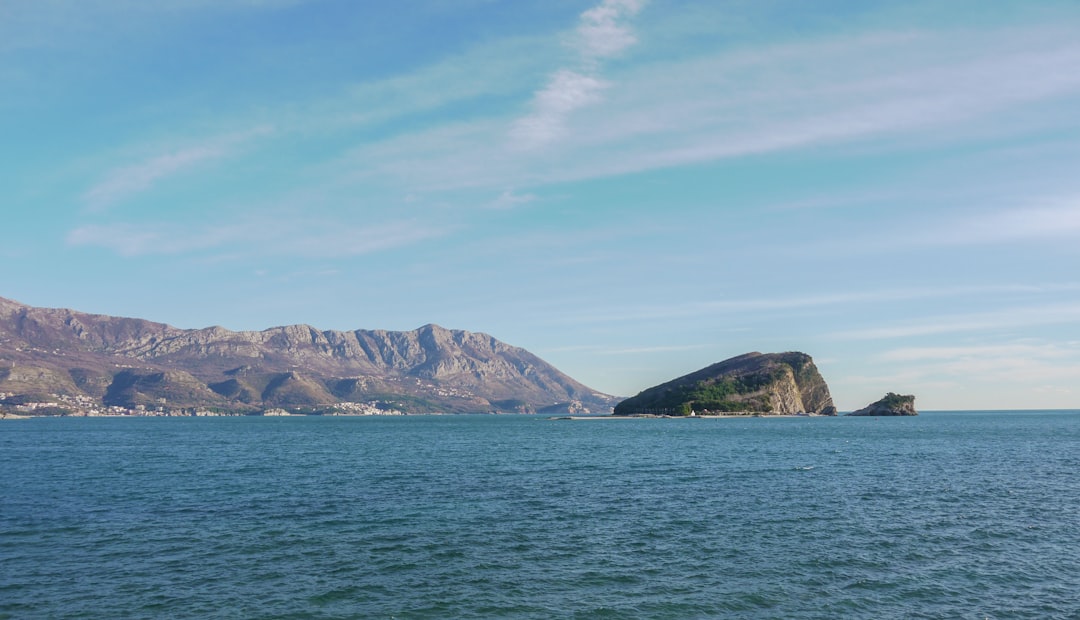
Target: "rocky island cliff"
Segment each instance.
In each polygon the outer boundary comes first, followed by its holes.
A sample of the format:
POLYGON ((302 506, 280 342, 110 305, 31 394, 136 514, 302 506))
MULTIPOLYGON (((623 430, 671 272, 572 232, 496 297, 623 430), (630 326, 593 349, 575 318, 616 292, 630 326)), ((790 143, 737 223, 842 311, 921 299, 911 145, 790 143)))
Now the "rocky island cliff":
POLYGON ((863 408, 844 415, 853 416, 916 416, 918 414, 914 407, 915 395, 902 395, 890 392, 881 399, 863 408))
POLYGON ((660 385, 647 389, 635 396, 619 403, 615 409, 615 415, 638 415, 643 414, 678 415, 734 413, 789 414, 836 415, 836 410, 827 385, 808 354, 797 352, 766 354, 754 352, 726 360, 660 385))
POLYGON ((269 408, 312 412, 352 404, 405 412, 607 412, 617 399, 586 387, 524 349, 512 346, 485 334, 426 325, 411 331, 356 330, 346 331, 321 330, 305 325, 276 327, 261 331, 232 331, 219 327, 184 329, 140 319, 89 314, 65 309, 37 308, 0 298, 0 395, 19 401, 52 395, 64 396, 58 409, 71 409, 72 402, 88 406, 161 409, 196 408, 254 413, 269 408))

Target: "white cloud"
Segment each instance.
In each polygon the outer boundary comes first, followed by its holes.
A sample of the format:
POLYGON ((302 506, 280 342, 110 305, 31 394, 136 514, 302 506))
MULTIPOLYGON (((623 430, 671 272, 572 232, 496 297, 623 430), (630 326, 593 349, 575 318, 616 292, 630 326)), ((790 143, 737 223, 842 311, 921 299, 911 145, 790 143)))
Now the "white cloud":
MULTIPOLYGON (((812 308, 866 306, 935 299, 973 299, 1001 294, 1016 294, 1037 295, 1080 290, 1080 285, 1065 283, 1042 285, 954 286, 935 288, 900 288, 764 298, 749 298, 680 303, 667 305, 639 305, 633 308, 603 308, 588 314, 563 314, 563 321, 577 323, 627 321, 667 321, 706 316, 731 315, 777 311, 787 314, 803 313, 812 308)), ((994 315, 966 316, 928 319, 922 323, 844 331, 834 335, 850 339, 864 339, 898 337, 979 328, 983 326, 994 326, 1009 320, 1071 321, 1070 311, 1080 306, 1067 305, 1059 306, 1036 306, 1018 314, 1012 311, 994 315)), ((1080 313, 1075 320, 1080 322, 1080 313)))
POLYGON ((696 344, 692 345, 649 346, 618 348, 610 348, 597 352, 602 355, 629 355, 680 352, 713 348, 714 345, 704 344, 696 344))
POLYGON ((202 229, 197 231, 177 226, 164 224, 146 225, 139 225, 126 223, 83 225, 69 232, 66 240, 70 246, 95 246, 105 248, 121 256, 132 257, 151 255, 164 255, 185 253, 221 245, 234 234, 222 230, 202 229))
POLYGON ((573 46, 577 52, 581 66, 575 69, 563 68, 553 73, 545 86, 534 94, 532 105, 532 113, 516 121, 511 131, 511 136, 519 147, 530 148, 545 145, 563 137, 566 131, 566 123, 571 114, 577 110, 601 101, 600 94, 609 84, 598 76, 601 61, 616 56, 637 41, 636 37, 625 21, 635 15, 644 3, 639 0, 604 0, 601 4, 584 12, 581 16, 573 46))
POLYGON ((715 345, 703 344, 685 345, 644 346, 632 347, 613 347, 602 345, 573 345, 544 348, 542 352, 550 354, 557 353, 584 353, 595 355, 607 356, 678 352, 706 349, 711 349, 715 345))
POLYGON ((1014 307, 988 312, 922 318, 918 320, 888 326, 848 330, 832 333, 830 337, 842 339, 859 340, 876 340, 1003 329, 1044 325, 1080 324, 1080 303, 1058 303, 1042 305, 1014 307))
POLYGON ((193 147, 157 156, 145 161, 111 170, 104 178, 86 192, 83 197, 85 202, 91 210, 98 211, 148 189, 159 180, 202 162, 222 157, 225 153, 224 149, 217 145, 193 147))
POLYGON ((581 152, 604 165, 587 168, 588 173, 615 174, 892 135, 909 141, 913 135, 940 141, 944 133, 923 134, 927 129, 945 127, 948 133, 980 119, 1022 104, 1080 93, 1080 75, 1068 68, 1080 64, 1080 46, 1049 40, 1045 45, 1028 41, 1025 34, 1013 35, 1024 41, 1011 43, 1016 48, 992 54, 973 51, 986 41, 950 41, 948 35, 927 34, 917 37, 863 37, 736 55, 721 55, 648 67, 621 77, 609 96, 621 104, 580 120, 572 147, 592 149, 621 144, 620 157, 596 157, 597 150, 581 152), (919 58, 920 45, 939 50, 939 56, 931 59, 919 58))
POLYGON ((500 143, 499 136, 506 136, 504 120, 492 117, 395 136, 362 146, 349 154, 351 168, 381 179, 406 178, 410 185, 433 189, 554 183, 625 174, 780 151, 859 143, 881 150, 924 140, 935 143, 963 140, 974 131, 983 138, 1011 130, 1014 124, 1072 119, 1070 105, 1080 94, 1080 46, 1057 30, 1003 30, 980 33, 882 33, 807 42, 770 48, 667 59, 602 72, 582 66, 563 66, 532 96, 530 113, 511 122, 510 143, 500 143), (1032 104, 1041 106, 1038 116, 1029 111, 1032 104))
POLYGON ((1067 348, 1060 344, 1041 344, 1026 342, 1015 342, 995 345, 905 347, 886 351, 878 355, 879 360, 891 362, 916 362, 967 359, 1007 358, 1006 359, 1032 358, 1055 359, 1080 354, 1080 349, 1074 346, 1067 348))
POLYGON ((449 234, 455 227, 409 220, 390 221, 376 224, 350 224, 325 220, 314 221, 309 217, 254 219, 226 224, 195 226, 170 223, 86 225, 70 231, 66 242, 73 246, 102 247, 124 257, 185 254, 202 250, 228 248, 230 255, 250 256, 271 254, 309 258, 330 258, 363 255, 410 245, 449 234))
POLYGON ((922 241, 932 244, 978 244, 1036 240, 1077 238, 1080 234, 1080 198, 1074 197, 1052 205, 1014 208, 974 214, 934 227, 935 232, 926 235, 922 241))
POLYGON ((428 112, 465 101, 498 98, 530 92, 538 79, 546 73, 548 66, 545 62, 554 47, 548 41, 525 37, 515 37, 482 44, 409 73, 351 85, 344 94, 307 104, 291 121, 296 127, 335 130, 341 127, 379 125, 398 119, 428 112))
POLYGON ((640 0, 605 0, 601 4, 582 13, 577 31, 578 38, 577 45, 582 56, 587 60, 614 57, 638 41, 634 33, 623 21, 638 14, 644 3, 640 0))
POLYGON ((302 232, 294 238, 289 226, 280 231, 282 239, 278 244, 282 253, 313 257, 332 257, 353 256, 378 252, 411 245, 449 234, 455 230, 455 226, 446 226, 433 223, 421 223, 414 220, 405 220, 382 223, 336 227, 332 225, 302 232))
POLYGON ((1012 385, 1023 384, 1033 387, 1080 377, 1080 348, 1057 343, 1027 342, 969 346, 916 347, 896 349, 882 353, 878 358, 885 362, 912 365, 906 372, 920 378, 935 378, 941 380, 961 380, 1012 385))
POLYGON ((241 144, 255 137, 269 133, 269 128, 261 127, 250 131, 219 136, 193 146, 189 146, 151 157, 143 161, 118 167, 105 174, 104 178, 84 193, 83 199, 90 211, 100 211, 148 190, 161 180, 196 167, 201 164, 228 156, 241 144))
POLYGON ((555 73, 545 87, 536 93, 533 102, 533 113, 519 120, 512 130, 512 136, 525 146, 534 146, 546 144, 565 135, 567 118, 573 111, 601 100, 600 92, 609 85, 597 78, 572 71, 564 69, 555 73))

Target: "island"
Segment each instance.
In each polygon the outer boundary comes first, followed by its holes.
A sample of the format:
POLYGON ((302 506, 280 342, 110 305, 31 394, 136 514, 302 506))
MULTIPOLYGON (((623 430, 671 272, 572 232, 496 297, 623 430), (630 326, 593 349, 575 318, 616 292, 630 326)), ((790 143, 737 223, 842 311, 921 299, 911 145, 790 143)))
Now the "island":
POLYGON ((617 416, 666 415, 671 416, 743 415, 836 415, 836 410, 827 385, 809 355, 799 352, 771 353, 752 352, 729 359, 646 390, 617 404, 613 413, 617 416))
POLYGON ((859 410, 846 414, 848 416, 916 416, 918 414, 914 407, 915 395, 902 395, 890 392, 881 399, 859 410))

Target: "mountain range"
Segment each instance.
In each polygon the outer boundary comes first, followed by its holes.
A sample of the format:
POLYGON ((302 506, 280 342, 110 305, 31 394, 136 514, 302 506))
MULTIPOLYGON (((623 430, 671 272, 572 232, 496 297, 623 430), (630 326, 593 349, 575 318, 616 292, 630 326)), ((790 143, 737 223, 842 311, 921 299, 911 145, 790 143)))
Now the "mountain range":
POLYGON ((90 314, 64 309, 37 308, 0 297, 0 391, 9 399, 58 394, 82 403, 107 407, 212 410, 255 413, 269 409, 315 412, 353 403, 402 412, 608 412, 619 399, 590 389, 524 349, 512 346, 485 334, 426 325, 411 331, 358 330, 352 331, 321 330, 305 325, 290 325, 258 331, 232 331, 219 327, 186 330, 147 320, 90 314))

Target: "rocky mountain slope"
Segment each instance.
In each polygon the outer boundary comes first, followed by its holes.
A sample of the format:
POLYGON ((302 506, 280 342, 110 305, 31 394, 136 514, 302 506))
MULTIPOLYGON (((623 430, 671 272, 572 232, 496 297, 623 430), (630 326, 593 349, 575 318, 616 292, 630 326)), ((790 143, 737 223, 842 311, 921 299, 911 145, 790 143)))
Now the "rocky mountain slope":
POLYGON ((623 401, 615 407, 615 415, 651 414, 686 415, 696 413, 752 412, 782 414, 805 413, 835 416, 836 412, 828 387, 809 355, 797 352, 766 354, 754 352, 735 357, 644 391, 632 398, 623 401))
POLYGON ((607 411, 616 400, 578 383, 528 351, 504 343, 488 335, 427 325, 407 333, 377 330, 325 331, 301 324, 254 332, 236 332, 217 327, 187 330, 145 320, 88 314, 64 309, 35 308, 0 297, 0 392, 11 394, 61 394, 83 397, 106 406, 209 407, 251 412, 271 407, 312 409, 344 402, 377 403, 408 412, 563 411, 607 411))

